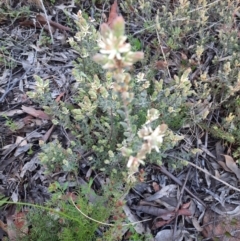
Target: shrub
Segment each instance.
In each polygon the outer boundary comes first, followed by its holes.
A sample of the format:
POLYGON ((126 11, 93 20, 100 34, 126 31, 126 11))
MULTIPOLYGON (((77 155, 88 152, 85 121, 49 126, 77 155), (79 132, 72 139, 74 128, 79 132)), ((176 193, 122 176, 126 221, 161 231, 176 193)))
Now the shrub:
MULTIPOLYGON (((130 39, 136 50, 145 47, 145 59, 142 52, 133 52, 125 34, 125 25, 122 17, 117 17, 110 27, 105 23, 100 26, 100 35, 96 30, 94 23, 79 11, 77 25, 79 29, 75 36, 69 39, 70 44, 81 56, 76 60, 73 72, 76 82, 71 87, 71 103, 57 102, 51 99, 48 82, 43 82, 40 77, 36 77, 36 94, 29 92, 29 96, 39 102, 53 119, 53 124, 62 126, 73 134, 79 147, 84 151, 90 151, 94 154, 87 158, 91 167, 99 169, 109 176, 111 181, 119 184, 122 189, 115 185, 110 189, 115 190, 111 197, 118 199, 139 179, 137 175, 140 165, 144 165, 147 159, 151 162, 163 163, 166 153, 184 138, 178 131, 183 125, 187 125, 191 128, 197 125, 208 131, 214 136, 232 143, 239 141, 239 99, 237 95, 239 91, 239 72, 238 68, 239 48, 237 44, 237 28, 233 28, 234 1, 216 1, 212 3, 202 0, 192 2, 185 0, 181 0, 175 5, 164 3, 154 18, 150 15, 151 7, 149 2, 135 1, 139 7, 134 11, 144 17, 144 24, 143 33, 147 35, 155 34, 152 44, 157 51, 157 55, 152 55, 150 48, 138 43, 135 37, 130 35, 130 39), (206 121, 212 113, 222 107, 229 109, 221 115, 222 126, 211 123, 211 119, 206 121), (138 67, 138 71, 133 70, 134 63, 138 67), (212 26, 212 22, 216 22, 216 26, 212 26)), ((50 172, 55 172, 56 168, 71 172, 76 172, 78 158, 75 154, 73 146, 65 149, 58 143, 49 143, 42 146, 43 151, 40 155, 40 159, 50 172)), ((77 234, 70 229, 76 225, 71 222, 64 223, 62 231, 63 236, 72 239, 85 240, 77 234)), ((88 228, 93 238, 96 228, 91 229, 91 222, 83 217, 79 217, 82 223, 86 222, 83 228, 88 228)), ((70 216, 74 215, 75 208, 68 203, 63 202, 64 209, 70 216)), ((105 233, 110 241, 115 230, 116 226, 108 229, 105 233)), ((183 163, 175 163, 175 160, 168 160, 171 166, 181 168, 183 163)), ((87 204, 86 195, 81 198, 83 210, 87 210, 87 204)), ((102 192, 104 197, 109 192, 110 188, 102 192)), ((104 216, 105 220, 110 216, 109 212, 104 216)), ((188 156, 188 153, 177 153, 176 154, 188 156)), ((114 209, 113 202, 108 209, 114 209)), ((92 217, 93 213, 91 210, 87 213, 92 217)), ((234 154, 239 157, 239 149, 234 154)), ((126 9, 125 1, 121 8, 126 9)))

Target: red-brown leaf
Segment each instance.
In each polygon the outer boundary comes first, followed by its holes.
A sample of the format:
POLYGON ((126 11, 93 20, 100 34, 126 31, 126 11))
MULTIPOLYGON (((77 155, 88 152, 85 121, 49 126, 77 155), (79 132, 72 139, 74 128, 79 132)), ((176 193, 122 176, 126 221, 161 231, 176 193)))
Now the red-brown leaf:
POLYGON ((30 115, 34 116, 34 117, 46 120, 50 120, 50 117, 44 112, 40 110, 37 110, 32 107, 22 106, 22 110, 26 113, 28 113, 30 115))
POLYGON ((174 215, 171 219, 165 221, 165 220, 154 221, 159 219, 159 217, 154 220, 153 225, 151 229, 154 230, 163 226, 170 223, 175 217, 174 215))
POLYGON ((47 142, 47 141, 52 133, 53 130, 55 126, 53 124, 51 127, 45 134, 42 138, 43 141, 46 142, 47 142))
POLYGON ((192 216, 192 214, 190 210, 188 209, 180 209, 178 212, 179 215, 188 216, 192 216))
POLYGON ((65 92, 60 93, 59 95, 55 100, 56 102, 60 102, 61 98, 64 96, 65 92))
POLYGON ((181 208, 184 209, 188 209, 190 207, 191 203, 191 201, 189 201, 189 202, 182 205, 181 208))
POLYGON ((165 61, 160 60, 155 63, 155 68, 159 70, 162 70, 167 68, 168 64, 166 61, 165 61))

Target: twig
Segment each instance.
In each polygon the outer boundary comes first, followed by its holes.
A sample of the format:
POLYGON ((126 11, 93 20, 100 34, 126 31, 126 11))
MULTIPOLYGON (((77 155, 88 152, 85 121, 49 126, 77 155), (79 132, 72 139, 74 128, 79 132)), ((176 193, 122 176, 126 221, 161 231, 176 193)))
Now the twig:
POLYGON ((224 184, 230 188, 236 191, 240 192, 240 189, 237 188, 222 180, 212 175, 212 174, 205 170, 200 167, 199 167, 193 163, 183 159, 170 155, 167 156, 177 159, 181 161, 185 161, 186 162, 190 165, 196 168, 201 171, 210 176, 214 179, 224 184))
MULTIPOLYGON (((159 170, 164 174, 170 178, 179 185, 182 186, 183 186, 183 183, 177 178, 169 172, 167 171, 165 167, 156 165, 153 165, 155 168, 159 170)), ((205 207, 206 207, 206 204, 196 196, 186 187, 184 189, 194 198, 205 207)))
POLYGON ((222 0, 217 0, 204 6, 202 6, 198 8, 192 10, 187 13, 191 13, 197 11, 198 11, 203 8, 205 8, 216 3, 221 1, 222 0))
POLYGON ((176 209, 175 208, 176 214, 174 228, 173 232, 172 241, 174 241, 174 238, 177 231, 177 224, 178 216, 179 216, 178 212, 181 202, 183 194, 185 190, 186 184, 188 180, 191 169, 191 167, 190 167, 186 176, 184 183, 183 183, 179 198, 178 203, 176 209))
POLYGON ((167 69, 169 77, 170 79, 171 77, 171 76, 168 65, 165 54, 164 53, 161 43, 160 37, 158 32, 156 28, 156 31, 158 40, 161 50, 164 60, 167 64, 167 69))
POLYGON ((48 18, 45 6, 44 5, 42 0, 40 0, 41 5, 45 15, 47 23, 49 30, 49 31, 51 38, 52 44, 54 44, 53 34, 52 33, 50 24, 48 18))

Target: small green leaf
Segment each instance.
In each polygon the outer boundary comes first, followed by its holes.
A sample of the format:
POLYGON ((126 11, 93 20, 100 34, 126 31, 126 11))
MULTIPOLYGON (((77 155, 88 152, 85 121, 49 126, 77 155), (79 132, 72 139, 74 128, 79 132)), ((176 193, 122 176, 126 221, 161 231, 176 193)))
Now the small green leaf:
POLYGON ((8 197, 0 196, 0 206, 2 206, 8 202, 9 198, 8 197))

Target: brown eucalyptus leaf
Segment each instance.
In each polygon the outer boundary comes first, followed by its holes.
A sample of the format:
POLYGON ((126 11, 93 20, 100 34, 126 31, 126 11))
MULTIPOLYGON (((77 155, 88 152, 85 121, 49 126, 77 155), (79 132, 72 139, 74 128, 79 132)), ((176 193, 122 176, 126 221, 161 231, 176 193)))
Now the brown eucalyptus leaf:
POLYGON ((1 219, 0 222, 0 227, 4 232, 8 233, 7 224, 5 224, 1 219))
POLYGON ((20 176, 22 178, 23 178, 26 172, 27 171, 31 172, 35 170, 36 170, 37 166, 38 168, 39 162, 38 155, 35 155, 30 161, 25 164, 24 165, 21 171, 20 176))
POLYGON ((171 218, 170 220, 166 220, 165 222, 165 220, 161 220, 154 222, 153 227, 152 225, 152 230, 154 230, 164 226, 168 224, 173 220, 171 218))
POLYGON ((6 116, 10 117, 16 115, 18 115, 24 113, 22 110, 18 109, 12 109, 14 110, 0 112, 0 116, 3 115, 1 116, 6 116))
POLYGON ((190 207, 191 203, 191 201, 188 202, 183 204, 182 204, 181 208, 184 209, 188 209, 190 207))
POLYGON ((42 139, 45 143, 49 138, 50 137, 55 126, 53 124, 51 127, 45 134, 42 138, 42 139))
POLYGON ((228 172, 232 172, 227 166, 225 162, 221 161, 218 161, 218 163, 224 170, 228 172))
POLYGON ((237 206, 231 205, 227 205, 227 207, 223 209, 223 207, 222 206, 218 207, 220 206, 215 206, 211 207, 212 211, 213 211, 218 214, 224 216, 228 215, 232 217, 240 216, 240 207, 238 204, 237 206))
POLYGON ((224 161, 224 157, 222 156, 224 153, 224 149, 222 145, 221 146, 221 141, 220 141, 216 143, 215 148, 216 155, 217 161, 224 161))
POLYGON ((158 183, 157 182, 153 182, 152 185, 153 188, 155 192, 158 192, 160 189, 160 187, 158 183))
POLYGON ((20 137, 22 136, 17 136, 15 143, 16 144, 20 146, 24 146, 28 144, 26 138, 20 137))
POLYGON ((178 211, 178 215, 187 216, 192 216, 192 214, 191 210, 183 208, 179 210, 178 211))
POLYGON ((175 237, 173 237, 173 233, 174 234, 173 230, 165 229, 166 230, 162 230, 158 232, 155 238, 155 241, 171 241, 173 240, 182 241, 184 237, 183 234, 181 230, 177 230, 176 234, 175 232, 175 237))
POLYGON ((37 118, 48 120, 51 118, 44 112, 40 110, 36 110, 36 109, 32 107, 22 106, 22 110, 26 113, 28 113, 28 114, 33 116, 37 118))
POLYGON ((166 61, 164 61, 160 60, 156 62, 154 67, 159 70, 162 70, 167 68, 168 64, 166 61))
POLYGON ((200 225, 198 221, 195 217, 192 218, 192 222, 193 226, 197 229, 196 230, 200 232, 204 230, 203 229, 200 225))
MULTIPOLYGON (((228 241, 239 241, 240 239, 240 232, 237 230, 240 230, 240 215, 235 216, 227 215, 225 211, 231 210, 235 207, 232 205, 228 205, 224 207, 224 208, 219 205, 218 209, 223 209, 224 213, 220 214, 216 212, 214 212, 210 209, 207 210, 204 216, 203 221, 203 228, 202 235, 209 240, 228 241)), ((216 208, 214 211, 217 211, 216 208)))
POLYGON ((160 216, 164 214, 171 213, 168 210, 155 207, 151 206, 146 206, 138 205, 140 206, 133 205, 131 208, 138 211, 148 214, 152 215, 153 216, 160 216))
POLYGON ((159 199, 155 200, 155 203, 157 203, 164 206, 167 210, 171 211, 177 207, 178 200, 177 197, 169 197, 165 196, 159 199))
POLYGON ((232 172, 234 172, 238 179, 240 180, 240 170, 235 162, 231 156, 227 155, 222 155, 225 157, 226 165, 232 172))
POLYGON ((177 185, 171 184, 169 185, 168 185, 162 188, 162 189, 151 196, 148 197, 144 200, 149 201, 154 201, 165 196, 169 196, 169 194, 176 191, 177 187, 177 185))
MULTIPOLYGON (((139 221, 136 215, 133 214, 128 206, 124 205, 123 208, 124 211, 129 221, 132 223, 139 221)), ((142 234, 143 234, 145 230, 143 224, 144 223, 136 223, 138 224, 134 225, 134 228, 137 233, 142 234)))
POLYGON ((17 229, 13 227, 15 227, 14 223, 14 219, 13 216, 8 216, 6 217, 7 225, 7 231, 8 237, 10 241, 17 241, 17 235, 18 237, 17 229))
POLYGON ((27 144, 23 146, 19 146, 16 150, 14 154, 15 157, 17 157, 26 152, 32 147, 32 144, 27 144))

